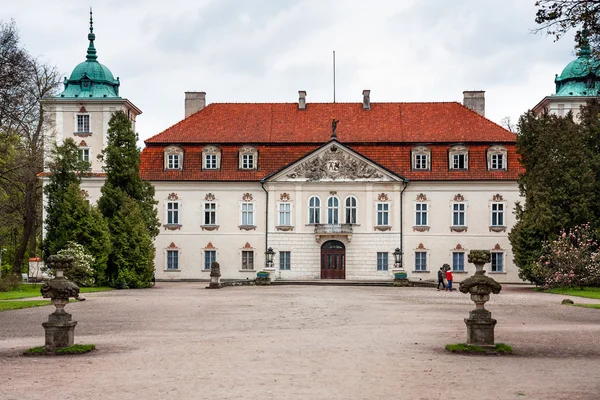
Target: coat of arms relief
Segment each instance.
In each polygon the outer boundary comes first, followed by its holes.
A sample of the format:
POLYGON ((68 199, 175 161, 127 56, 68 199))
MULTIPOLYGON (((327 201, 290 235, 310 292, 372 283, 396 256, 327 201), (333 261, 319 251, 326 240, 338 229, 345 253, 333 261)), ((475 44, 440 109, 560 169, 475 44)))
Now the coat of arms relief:
POLYGON ((367 163, 361 160, 355 158, 333 146, 321 155, 312 159, 305 161, 292 170, 286 177, 294 179, 304 178, 310 181, 314 181, 326 179, 337 180, 347 179, 351 180, 362 179, 380 179, 384 178, 383 174, 367 163))

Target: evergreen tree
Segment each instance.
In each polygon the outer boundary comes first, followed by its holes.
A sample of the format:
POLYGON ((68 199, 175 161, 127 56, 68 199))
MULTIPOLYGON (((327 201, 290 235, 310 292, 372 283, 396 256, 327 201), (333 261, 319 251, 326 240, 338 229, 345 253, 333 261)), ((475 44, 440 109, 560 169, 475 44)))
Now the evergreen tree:
POLYGON ((108 143, 102 154, 107 176, 98 205, 108 222, 112 238, 112 251, 109 257, 107 268, 107 277, 113 285, 121 287, 150 287, 154 263, 154 250, 152 242, 158 233, 158 220, 154 197, 154 188, 150 183, 142 180, 139 175, 140 151, 136 145, 137 137, 126 114, 120 111, 113 114, 109 122, 108 143))
POLYGON ((46 186, 47 200, 47 232, 44 244, 44 253, 46 257, 52 254, 56 254, 65 248, 69 242, 75 242, 82 246, 94 259, 92 266, 94 273, 94 281, 98 284, 106 283, 105 272, 111 245, 110 234, 107 223, 97 207, 91 206, 80 191, 80 177, 89 164, 79 160, 77 156, 77 147, 71 139, 67 139, 63 145, 56 148, 54 161, 51 166, 50 183, 46 186))
POLYGON ((539 117, 530 111, 520 118, 517 140, 517 151, 525 171, 518 180, 520 194, 525 198, 525 204, 517 204, 516 209, 517 222, 509 235, 520 277, 538 284, 542 283, 540 277, 536 276, 534 265, 541 255, 544 241, 555 239, 562 230, 587 223, 597 226, 599 213, 598 198, 598 153, 590 144, 591 133, 587 133, 591 128, 584 122, 578 125, 570 114, 563 118, 545 113, 539 117))

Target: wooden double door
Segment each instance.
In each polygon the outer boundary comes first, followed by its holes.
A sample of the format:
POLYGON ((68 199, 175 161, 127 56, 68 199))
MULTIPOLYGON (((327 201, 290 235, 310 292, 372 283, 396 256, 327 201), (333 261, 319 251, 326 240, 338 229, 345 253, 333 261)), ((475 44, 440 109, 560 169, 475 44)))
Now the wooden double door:
POLYGON ((324 243, 321 248, 321 279, 345 279, 345 248, 344 244, 338 241, 332 240, 324 243))

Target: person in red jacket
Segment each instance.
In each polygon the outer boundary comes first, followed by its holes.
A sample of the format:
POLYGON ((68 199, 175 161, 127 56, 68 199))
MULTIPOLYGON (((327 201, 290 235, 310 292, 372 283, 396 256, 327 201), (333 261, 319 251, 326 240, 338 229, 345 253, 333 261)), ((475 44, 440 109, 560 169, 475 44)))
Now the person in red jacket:
POLYGON ((452 290, 452 283, 453 279, 452 270, 449 268, 447 268, 446 273, 447 286, 447 290, 451 292, 452 290))

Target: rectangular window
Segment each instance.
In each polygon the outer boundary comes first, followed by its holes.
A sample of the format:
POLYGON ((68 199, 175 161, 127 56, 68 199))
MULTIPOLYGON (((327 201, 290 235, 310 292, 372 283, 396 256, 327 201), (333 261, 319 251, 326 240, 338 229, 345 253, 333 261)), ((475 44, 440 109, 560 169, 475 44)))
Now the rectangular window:
POLYGON ((498 226, 502 227, 505 226, 504 217, 504 203, 492 203, 491 206, 491 226, 498 226))
POLYGON ((465 220, 465 203, 454 203, 453 206, 452 226, 464 226, 466 225, 465 220))
POLYGON ((492 154, 491 157, 491 169, 504 169, 504 155, 502 154, 492 154))
POLYGON ((388 271, 388 253, 386 252, 377 252, 377 270, 380 271, 388 271))
POLYGON ((242 269, 249 270, 253 270, 254 268, 254 252, 252 251, 242 251, 242 269))
POLYGON ((503 265, 503 259, 504 253, 500 252, 492 252, 491 255, 491 272, 504 272, 503 265))
POLYGON ((415 225, 418 226, 427 226, 428 222, 428 204, 426 203, 416 203, 415 206, 415 225))
POLYGON ((243 203, 241 204, 242 216, 242 225, 247 226, 253 226, 254 224, 254 216, 253 203, 243 203))
POLYGON ((378 203, 377 206, 377 226, 388 226, 389 224, 389 203, 378 203))
POLYGON ((212 263, 216 261, 216 250, 205 250, 204 265, 204 269, 211 269, 212 263))
POLYGON ((79 160, 82 161, 90 163, 90 152, 89 148, 79 148, 78 151, 79 160))
POLYGON ((279 225, 282 226, 290 226, 291 224, 291 204, 289 203, 280 203, 279 206, 279 225))
POLYGON ((415 271, 427 271, 427 252, 415 252, 415 271))
POLYGON ((428 155, 426 154, 415 154, 415 167, 413 168, 420 170, 426 170, 428 167, 428 155))
POLYGON ((453 257, 452 270, 455 271, 460 272, 464 272, 464 252, 453 252, 453 257))
POLYGON ((291 252, 289 251, 283 251, 279 252, 279 258, 280 270, 290 270, 291 268, 291 252))
POLYGON ((179 203, 177 202, 167 202, 167 224, 178 224, 180 223, 179 214, 179 203))
POLYGON ((452 154, 452 168, 455 169, 465 169, 466 167, 466 155, 464 154, 452 154))
POLYGON ((216 225, 216 203, 209 202, 205 202, 207 203, 204 203, 204 218, 203 225, 216 225))
POLYGON ((77 115, 77 132, 80 133, 89 133, 90 131, 90 116, 88 115, 77 115))
POLYGON ((177 250, 167 250, 167 270, 175 270, 179 269, 178 260, 179 251, 177 250))
POLYGON ((168 155, 167 164, 167 168, 170 169, 179 169, 179 164, 180 166, 179 160, 180 162, 180 156, 177 154, 170 154, 168 155))
POLYGON ((206 154, 205 157, 205 169, 217 169, 217 155, 215 154, 206 154))
POLYGON ((254 155, 252 154, 243 154, 242 157, 242 169, 254 169, 254 155))

